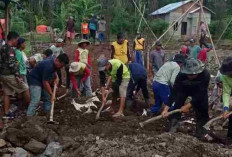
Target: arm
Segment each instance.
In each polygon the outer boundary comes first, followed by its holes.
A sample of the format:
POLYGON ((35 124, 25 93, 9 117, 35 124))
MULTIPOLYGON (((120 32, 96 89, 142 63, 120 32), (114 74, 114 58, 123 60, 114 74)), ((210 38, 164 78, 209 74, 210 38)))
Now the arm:
POLYGON ((170 82, 171 86, 173 86, 175 82, 175 80, 177 76, 180 71, 180 67, 176 68, 175 69, 172 73, 171 79, 170 82))
POLYGON ((75 76, 72 74, 68 75, 70 76, 70 79, 73 85, 73 87, 77 92, 78 88, 78 87, 75 76))
POLYGON ((231 92, 231 88, 226 80, 224 78, 222 79, 223 85, 223 97, 224 111, 228 111, 229 110, 230 96, 231 92))
POLYGON ((88 54, 88 64, 91 68, 92 67, 92 63, 90 54, 88 54))
POLYGON ((99 73, 100 80, 100 84, 102 93, 102 100, 104 103, 105 99, 105 89, 106 77, 105 72, 101 71, 99 73))
POLYGON ((108 89, 111 82, 112 78, 110 75, 107 80, 106 89, 108 89))
POLYGON ((143 42, 143 52, 145 49, 145 39, 143 42))
POLYGON ((84 75, 81 80, 81 82, 84 82, 90 75, 90 70, 86 67, 84 70, 84 75))
POLYGON ((75 62, 79 62, 80 58, 79 55, 80 53, 77 49, 75 52, 75 62))
POLYGON ((133 51, 135 51, 135 46, 136 44, 134 40, 133 45, 133 51))
POLYGON ((127 53, 128 61, 131 61, 131 55, 129 49, 129 43, 127 43, 127 53))
POLYGON ((123 64, 120 64, 122 65, 118 68, 116 76, 117 76, 116 81, 117 86, 121 86, 120 85, 122 82, 123 77, 122 79, 123 71, 123 64))
POLYGON ((46 91, 50 94, 51 97, 53 94, 51 87, 49 83, 49 81, 44 80, 43 82, 43 86, 46 91))
POLYGON ((115 54, 115 49, 113 45, 111 45, 111 59, 113 59, 115 54))

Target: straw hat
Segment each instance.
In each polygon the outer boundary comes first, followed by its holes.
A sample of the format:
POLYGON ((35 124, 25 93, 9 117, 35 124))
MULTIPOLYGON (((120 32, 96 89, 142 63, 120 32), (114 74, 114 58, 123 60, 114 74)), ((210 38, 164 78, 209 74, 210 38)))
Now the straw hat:
POLYGON ((75 62, 71 63, 69 70, 69 72, 75 73, 79 71, 81 67, 78 62, 75 62))
POLYGON ((88 40, 84 39, 83 38, 80 42, 79 41, 77 45, 79 45, 83 43, 88 43, 86 44, 90 45, 90 42, 88 40))

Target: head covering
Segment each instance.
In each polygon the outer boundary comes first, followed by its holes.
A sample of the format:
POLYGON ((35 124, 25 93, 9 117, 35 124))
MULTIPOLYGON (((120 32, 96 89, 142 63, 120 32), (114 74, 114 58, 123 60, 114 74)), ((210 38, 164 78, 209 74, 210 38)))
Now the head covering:
POLYGON ((220 73, 223 75, 232 75, 232 55, 229 56, 225 59, 223 60, 222 65, 220 69, 220 73))
POLYGON ((76 44, 79 45, 83 43, 87 43, 89 46, 90 42, 88 40, 84 39, 81 40, 81 41, 76 44))
POLYGON ((78 65, 78 62, 75 62, 71 63, 69 70, 69 72, 75 73, 79 71, 81 67, 81 66, 78 65))
POLYGON ((162 46, 162 45, 161 41, 158 40, 155 45, 158 46, 162 46))
POLYGON ((31 57, 34 58, 37 63, 43 60, 42 54, 38 53, 36 54, 35 54, 31 57))
POLYGON ((190 43, 194 43, 195 41, 192 37, 189 41, 190 43))
POLYGON ((20 48, 22 44, 26 41, 25 39, 20 37, 17 42, 17 48, 20 48))
POLYGON ((184 63, 185 61, 185 56, 181 54, 177 54, 173 57, 173 61, 179 63, 184 63))
POLYGON ((68 18, 73 19, 73 17, 71 16, 68 18))
POLYGON ((199 60, 193 58, 190 58, 186 59, 186 60, 181 69, 181 73, 188 74, 198 74, 202 72, 203 72, 204 68, 205 70, 205 65, 199 60))
POLYGON ((58 43, 62 43, 63 41, 64 40, 60 38, 55 41, 58 43))
POLYGON ((187 55, 188 51, 188 47, 186 46, 182 46, 181 51, 181 52, 183 55, 187 55))
POLYGON ((106 66, 107 65, 109 61, 106 57, 102 55, 103 56, 101 56, 97 59, 98 65, 98 71, 104 71, 106 66))

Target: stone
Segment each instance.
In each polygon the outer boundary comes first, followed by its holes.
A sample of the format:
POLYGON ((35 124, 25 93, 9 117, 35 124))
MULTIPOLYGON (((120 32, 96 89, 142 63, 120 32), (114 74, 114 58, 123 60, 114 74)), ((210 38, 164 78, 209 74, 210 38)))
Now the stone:
POLYGON ((73 138, 65 136, 64 136, 62 137, 61 138, 61 143, 63 147, 64 150, 66 150, 70 148, 74 145, 75 142, 73 138))
POLYGON ((6 134, 6 140, 13 144, 13 145, 17 147, 21 147, 23 146, 30 141, 30 136, 29 138, 28 134, 24 134, 22 130, 17 129, 13 128, 8 128, 6 134))
POLYGON ((5 140, 1 139, 0 140, 0 148, 6 146, 6 144, 7 144, 5 140))
POLYGON ((31 141, 24 146, 25 149, 35 154, 39 154, 43 152, 45 150, 46 146, 46 145, 33 139, 31 139, 31 141))
POLYGON ((11 157, 28 157, 29 155, 27 151, 22 148, 18 147, 17 147, 15 151, 11 157))
POLYGON ((40 157, 57 157, 61 155, 63 150, 63 149, 60 143, 58 142, 51 142, 47 147, 44 153, 39 156, 40 157))
POLYGON ((11 154, 3 154, 2 157, 11 157, 11 154))
POLYGON ((25 128, 21 130, 26 134, 30 136, 29 137, 34 139, 40 142, 44 142, 45 141, 47 137, 47 133, 45 133, 41 127, 37 125, 34 126, 37 128, 25 128))

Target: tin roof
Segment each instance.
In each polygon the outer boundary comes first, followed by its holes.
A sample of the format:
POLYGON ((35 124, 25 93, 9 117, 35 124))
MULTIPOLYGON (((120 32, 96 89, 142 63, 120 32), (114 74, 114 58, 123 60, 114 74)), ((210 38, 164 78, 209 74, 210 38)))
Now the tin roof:
POLYGON ((170 12, 188 3, 194 0, 185 0, 187 1, 183 1, 169 4, 161 8, 150 14, 151 16, 165 14, 170 12))

